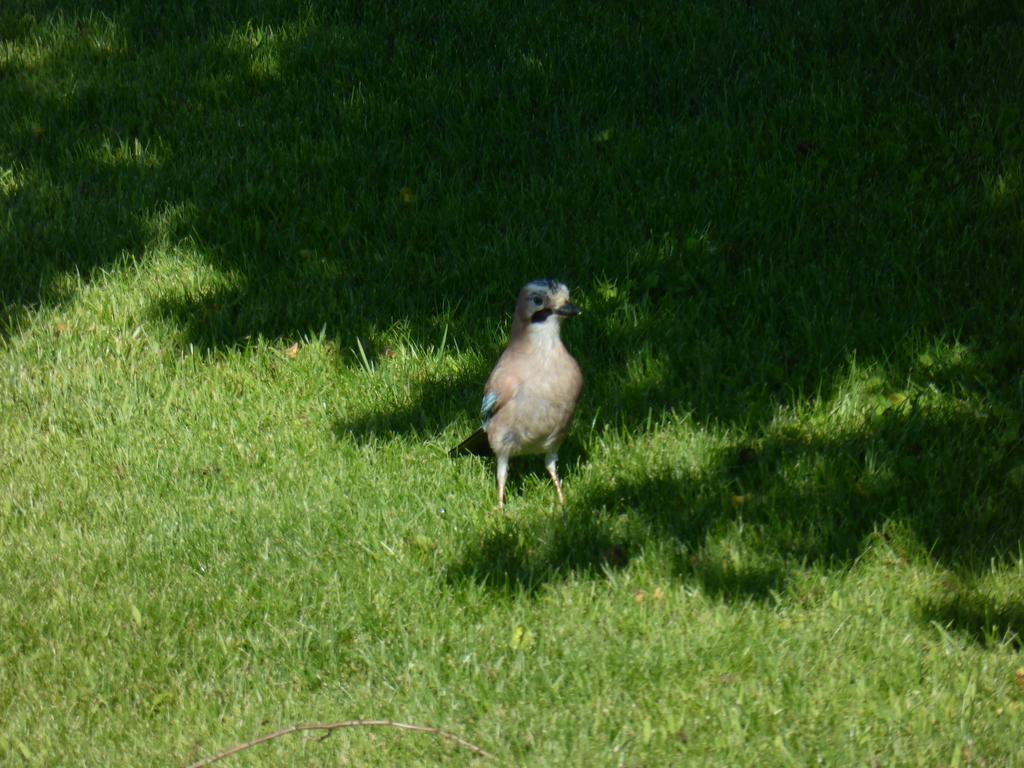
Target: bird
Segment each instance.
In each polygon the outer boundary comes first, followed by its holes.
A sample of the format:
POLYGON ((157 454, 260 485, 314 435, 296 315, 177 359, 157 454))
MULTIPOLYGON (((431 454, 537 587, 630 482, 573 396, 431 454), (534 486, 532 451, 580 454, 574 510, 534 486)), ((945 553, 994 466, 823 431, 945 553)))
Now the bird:
POLYGON ((583 379, 580 367, 561 340, 561 324, 568 318, 581 314, 581 309, 571 303, 568 287, 557 280, 542 279, 529 282, 519 291, 508 344, 485 382, 481 408, 482 426, 449 452, 451 457, 467 454, 496 457, 498 509, 504 508, 506 482, 510 457, 543 453, 545 467, 555 487, 560 505, 564 505, 565 500, 557 470, 558 451, 567 433, 582 389, 583 379))

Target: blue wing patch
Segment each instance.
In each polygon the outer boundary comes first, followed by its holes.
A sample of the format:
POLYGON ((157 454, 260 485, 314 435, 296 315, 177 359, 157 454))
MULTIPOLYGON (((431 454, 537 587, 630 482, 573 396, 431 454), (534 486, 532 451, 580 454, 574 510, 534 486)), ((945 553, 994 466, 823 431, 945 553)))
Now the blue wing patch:
POLYGON ((496 393, 492 392, 487 392, 482 400, 481 409, 481 416, 483 420, 483 426, 486 427, 490 417, 493 413, 498 398, 496 393))

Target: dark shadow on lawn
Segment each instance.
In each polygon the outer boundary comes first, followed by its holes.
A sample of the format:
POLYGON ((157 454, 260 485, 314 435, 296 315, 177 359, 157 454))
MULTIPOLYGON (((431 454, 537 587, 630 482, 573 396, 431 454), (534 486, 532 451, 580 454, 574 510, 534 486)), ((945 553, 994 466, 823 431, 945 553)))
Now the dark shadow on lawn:
POLYGON ((443 306, 456 306, 449 331, 463 348, 482 346, 484 325, 507 315, 519 284, 549 273, 569 281, 593 311, 572 345, 591 377, 588 395, 605 417, 635 426, 652 410, 676 408, 710 419, 756 422, 778 401, 827 389, 849 354, 883 360, 908 333, 945 339, 959 333, 990 340, 1019 300, 1007 286, 1024 282, 1020 261, 1001 257, 1020 245, 1018 197, 993 205, 978 175, 1008 169, 1022 157, 1017 121, 1007 121, 1017 85, 993 52, 1014 27, 1006 19, 939 4, 924 20, 879 3, 847 18, 848 32, 837 38, 798 18, 731 3, 709 12, 638 5, 627 15, 599 7, 567 17, 554 9, 446 7, 412 3, 400 8, 255 2, 176 10, 145 2, 55 3, 24 2, 1 18, 14 41, 31 34, 24 16, 48 19, 67 36, 43 62, 4 65, 0 93, 15 112, 0 124, 0 146, 18 165, 21 184, 8 201, 11 226, 0 231, 0 298, 10 314, 68 299, 61 276, 111 266, 126 251, 140 257, 155 240, 147 221, 169 208, 188 212, 164 239, 190 238, 211 265, 234 280, 215 295, 169 296, 152 310, 181 327, 183 343, 207 349, 327 331, 344 350, 402 320, 416 339, 432 338, 443 306), (979 255, 965 274, 937 252, 963 242, 979 255), (654 369, 630 378, 628 367, 644 344, 652 348, 654 369), (117 161, 102 154, 104 142, 126 148, 117 161), (931 178, 928 169, 949 169, 950 178, 931 178), (879 52, 905 50, 897 63, 879 52))
POLYGON ((956 591, 945 599, 926 602, 919 607, 921 621, 933 622, 947 630, 963 634, 981 645, 988 647, 1007 643, 1019 651, 1024 645, 1024 607, 1019 598, 1014 601, 997 600, 978 591, 956 591))
MULTIPOLYGON (((550 515, 535 515, 528 511, 518 511, 495 526, 486 528, 479 538, 472 538, 462 546, 459 559, 448 568, 447 575, 452 584, 470 582, 501 591, 534 593, 546 585, 572 578, 601 578, 604 574, 624 568, 636 556, 658 542, 640 516, 629 513, 614 513, 569 500, 565 508, 550 515)), ((733 563, 725 559, 688 555, 677 545, 677 577, 700 584, 707 593, 728 600, 767 599, 783 590, 788 579, 788 569, 776 563, 733 563)))
POLYGON ((466 557, 449 568, 448 577, 454 583, 470 581, 504 592, 535 591, 545 584, 575 575, 582 577, 599 575, 607 569, 618 569, 627 564, 631 556, 629 543, 582 507, 570 503, 558 516, 553 526, 549 515, 544 515, 540 524, 526 512, 513 516, 502 513, 496 524, 489 527, 480 539, 468 542, 464 547, 466 557))

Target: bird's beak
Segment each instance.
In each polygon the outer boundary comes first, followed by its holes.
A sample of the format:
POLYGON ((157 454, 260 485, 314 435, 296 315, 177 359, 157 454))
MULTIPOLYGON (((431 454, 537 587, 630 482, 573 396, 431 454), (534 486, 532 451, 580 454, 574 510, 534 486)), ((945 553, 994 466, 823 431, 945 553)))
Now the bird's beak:
POLYGON ((571 303, 567 302, 558 309, 555 310, 556 314, 567 317, 581 314, 582 310, 571 303))

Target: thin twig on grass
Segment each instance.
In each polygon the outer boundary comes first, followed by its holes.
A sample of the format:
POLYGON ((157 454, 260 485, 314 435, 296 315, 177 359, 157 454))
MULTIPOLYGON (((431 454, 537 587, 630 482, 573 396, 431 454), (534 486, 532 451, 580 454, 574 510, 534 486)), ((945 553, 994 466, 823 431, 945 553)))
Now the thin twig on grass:
POLYGON ((289 734, 305 731, 325 731, 319 741, 326 739, 336 730, 360 727, 380 727, 433 734, 457 744, 482 757, 496 759, 493 755, 456 734, 434 727, 397 722, 389 720, 373 720, 358 719, 329 723, 297 724, 237 745, 191 764, 188 768, 202 768, 258 745, 289 734))

